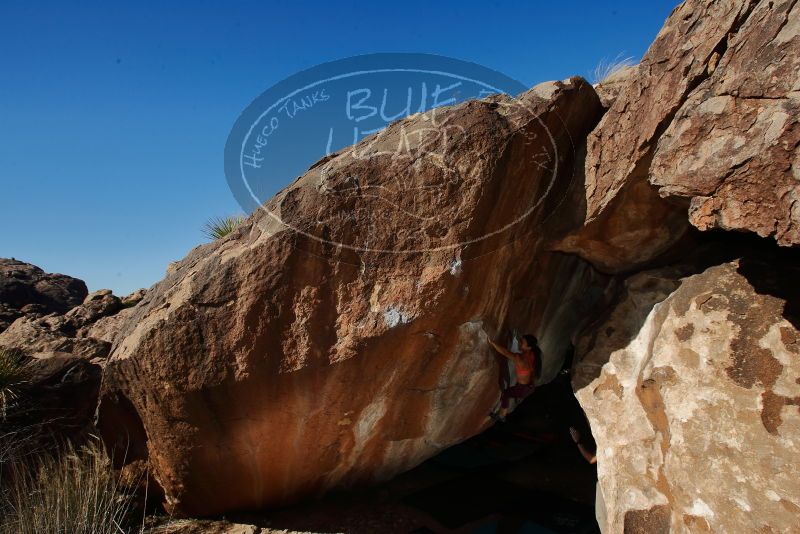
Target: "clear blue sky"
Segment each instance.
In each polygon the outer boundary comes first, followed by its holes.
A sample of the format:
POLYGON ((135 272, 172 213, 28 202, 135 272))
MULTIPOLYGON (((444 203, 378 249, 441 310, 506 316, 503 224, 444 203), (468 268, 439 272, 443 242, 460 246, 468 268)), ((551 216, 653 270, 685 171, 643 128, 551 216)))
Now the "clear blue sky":
POLYGON ((223 171, 223 150, 229 130, 241 111, 266 88, 299 70, 342 57, 373 52, 427 52, 467 60, 493 68, 528 85, 575 75, 588 76, 601 59, 624 55, 639 60, 678 1, 659 0, 544 2, 479 1, 439 2, 200 2, 0 2, 0 229, 0 257, 13 257, 86 280, 90 289, 110 288, 120 295, 162 279, 167 263, 182 258, 192 247, 204 241, 201 229, 208 217, 241 212, 227 187, 223 171))

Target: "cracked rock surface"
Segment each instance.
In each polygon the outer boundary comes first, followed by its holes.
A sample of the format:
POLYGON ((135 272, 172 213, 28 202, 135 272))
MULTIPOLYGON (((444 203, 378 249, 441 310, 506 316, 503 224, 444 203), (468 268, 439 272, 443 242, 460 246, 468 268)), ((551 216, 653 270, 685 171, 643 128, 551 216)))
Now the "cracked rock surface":
POLYGON ((630 271, 659 256, 680 241, 690 224, 704 231, 716 228, 747 231, 774 238, 781 245, 800 245, 800 164, 798 148, 800 141, 800 5, 794 0, 772 1, 742 0, 715 2, 692 0, 680 4, 672 13, 627 84, 623 87, 596 129, 587 138, 585 227, 562 240, 558 249, 579 254, 607 272, 630 271))

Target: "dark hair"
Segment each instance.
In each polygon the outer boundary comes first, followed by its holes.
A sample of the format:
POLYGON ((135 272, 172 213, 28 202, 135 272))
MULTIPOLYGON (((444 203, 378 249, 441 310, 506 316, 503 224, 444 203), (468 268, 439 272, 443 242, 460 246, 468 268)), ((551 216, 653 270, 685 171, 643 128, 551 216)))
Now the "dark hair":
POLYGON ((535 335, 530 334, 526 334, 521 337, 526 341, 528 345, 533 351, 535 355, 534 368, 534 377, 539 379, 541 375, 542 365, 542 352, 538 344, 538 340, 535 335))

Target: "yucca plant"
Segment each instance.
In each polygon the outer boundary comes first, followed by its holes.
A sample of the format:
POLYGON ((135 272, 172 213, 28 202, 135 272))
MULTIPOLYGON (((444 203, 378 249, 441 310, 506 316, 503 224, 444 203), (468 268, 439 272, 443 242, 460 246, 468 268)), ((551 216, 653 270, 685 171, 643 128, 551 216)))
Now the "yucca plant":
POLYGON ((244 217, 240 216, 231 216, 227 217, 215 217, 208 220, 204 225, 203 232, 205 236, 212 240, 223 238, 232 232, 244 221, 244 217))
POLYGON ((10 477, 5 478, 11 483, 5 488, 0 516, 0 534, 74 533, 79 534, 116 534, 128 532, 133 508, 132 488, 122 483, 119 475, 114 472, 109 458, 99 441, 77 450, 68 444, 60 455, 45 455, 32 462, 17 465, 10 477))
POLYGON ((620 53, 612 60, 608 60, 604 57, 597 65, 592 73, 592 81, 596 84, 605 82, 616 73, 626 68, 637 65, 633 57, 625 57, 624 59, 620 53))
POLYGON ((28 380, 28 369, 26 365, 26 357, 22 351, 15 349, 0 347, 0 421, 5 420, 9 407, 15 402, 19 395, 19 391, 28 380))

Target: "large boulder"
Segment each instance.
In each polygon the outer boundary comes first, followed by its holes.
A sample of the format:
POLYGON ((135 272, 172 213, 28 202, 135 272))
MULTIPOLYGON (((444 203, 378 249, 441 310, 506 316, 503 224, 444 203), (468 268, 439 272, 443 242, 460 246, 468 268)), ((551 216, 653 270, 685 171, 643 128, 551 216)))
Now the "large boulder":
POLYGON ((688 0, 675 9, 634 72, 630 74, 597 128, 587 138, 585 227, 563 238, 556 248, 581 255, 606 272, 623 272, 638 268, 668 252, 685 238, 689 223, 702 230, 716 228, 753 231, 763 236, 774 236, 780 244, 792 245, 800 243, 800 187, 798 169, 800 63, 798 31, 800 8, 793 0, 774 1, 734 0, 719 2, 688 0))
POLYGON ((604 534, 630 532, 790 532, 796 530, 800 501, 800 483, 795 468, 800 448, 800 287, 800 267, 792 262, 741 259, 708 268, 701 273, 680 279, 676 271, 662 270, 637 275, 630 280, 618 304, 580 345, 575 378, 576 394, 589 419, 598 447, 598 515, 604 534))
POLYGON ((662 196, 690 198, 689 221, 699 229, 745 230, 776 239, 780 245, 800 245, 800 90, 800 6, 793 0, 758 3, 740 24, 739 29, 716 47, 706 77, 687 97, 660 138, 651 165, 650 182, 658 187, 662 196))
POLYGON ((0 333, 18 318, 27 315, 39 316, 54 313, 63 313, 82 303, 88 293, 85 283, 81 280, 60 274, 49 274, 34 265, 12 259, 0 258, 0 333))
POLYGON ((127 452, 127 462, 146 460, 164 493, 168 510, 177 514, 208 515, 233 509, 282 505, 335 488, 383 480, 488 427, 487 414, 498 399, 499 364, 486 342, 488 336, 529 331, 539 334, 546 354, 544 380, 557 373, 574 327, 604 295, 604 280, 580 259, 545 251, 545 237, 566 219, 553 215, 556 209, 574 209, 561 201, 574 180, 576 156, 572 146, 595 126, 602 108, 590 85, 578 78, 539 85, 517 100, 501 95, 412 116, 316 165, 224 239, 196 249, 151 290, 124 325, 105 371, 98 421, 106 439, 127 452))

